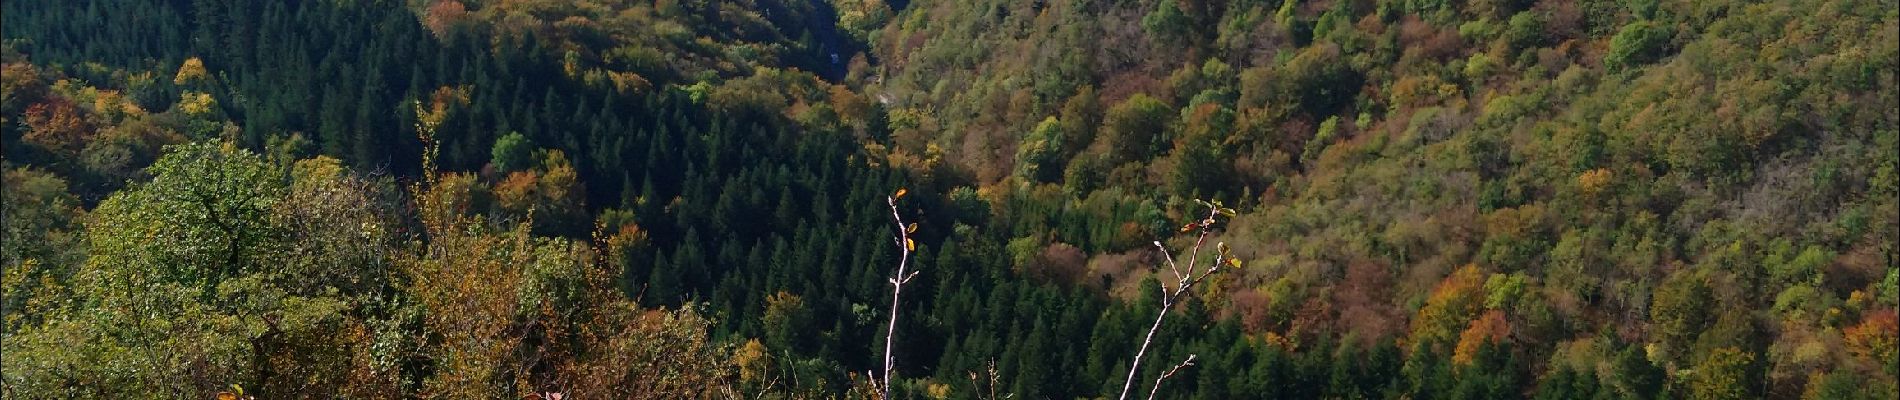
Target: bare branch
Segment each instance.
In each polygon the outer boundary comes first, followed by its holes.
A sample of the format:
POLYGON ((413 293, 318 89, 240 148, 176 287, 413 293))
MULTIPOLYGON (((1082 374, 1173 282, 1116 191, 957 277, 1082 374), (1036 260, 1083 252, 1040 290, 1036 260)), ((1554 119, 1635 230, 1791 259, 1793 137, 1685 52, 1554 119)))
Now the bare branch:
MULTIPOLYGON (((1197 238, 1191 249, 1187 270, 1184 275, 1167 248, 1159 241, 1154 242, 1175 275, 1177 285, 1172 289, 1162 286, 1162 305, 1132 361, 1121 393, 1117 400, 1126 400, 1140 371, 1141 364, 1159 329, 1173 306, 1190 293, 1192 288, 1213 274, 1221 271, 1221 264, 1227 262, 1227 251, 1224 243, 1218 244, 1219 249, 1214 259, 1214 263, 1202 269, 1198 267, 1199 254, 1207 239, 1212 236, 1217 217, 1224 214, 1232 214, 1231 210, 1223 209, 1219 203, 1200 202, 1209 208, 1207 216, 1203 219, 1187 225, 1182 232, 1198 228, 1197 238)), ((1180 369, 1192 365, 1193 355, 1187 360, 1164 373, 1161 378, 1156 380, 1155 389, 1151 389, 1149 396, 1151 400, 1162 381, 1180 369)))
POLYGON ((1153 243, 1157 249, 1164 257, 1176 280, 1178 281, 1182 280, 1183 276, 1180 271, 1169 250, 1159 241, 1154 241, 1153 243))
POLYGON ((895 329, 898 318, 902 286, 917 275, 917 271, 907 271, 908 263, 914 249, 914 242, 910 236, 913 226, 905 224, 895 203, 907 190, 900 189, 896 194, 887 197, 887 203, 890 208, 897 234, 894 241, 901 254, 897 269, 887 281, 893 286, 889 321, 887 327, 884 355, 884 368, 881 380, 876 376, 869 376, 881 399, 890 399, 895 360, 893 354, 895 338, 895 329))
POLYGON ((967 375, 971 382, 972 387, 972 391, 978 399, 987 400, 993 400, 1009 398, 1013 397, 1013 394, 998 397, 996 390, 998 383, 998 375, 994 359, 987 360, 985 373, 982 377, 987 378, 987 385, 984 379, 979 378, 978 373, 974 371, 967 372, 967 375))
POLYGON ((1162 382, 1171 377, 1182 369, 1193 365, 1196 355, 1190 354, 1185 360, 1166 371, 1159 377, 1155 380, 1155 384, 1153 385, 1147 398, 1149 400, 1155 399, 1162 382))

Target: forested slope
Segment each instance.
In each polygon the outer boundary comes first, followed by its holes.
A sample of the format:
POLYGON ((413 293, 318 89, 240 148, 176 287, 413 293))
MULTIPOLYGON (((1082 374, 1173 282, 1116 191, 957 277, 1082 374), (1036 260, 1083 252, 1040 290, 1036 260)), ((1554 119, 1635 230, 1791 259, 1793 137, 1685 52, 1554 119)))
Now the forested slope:
MULTIPOLYGON (((1124 270, 1115 254, 1146 251, 1140 239, 1102 245, 1101 232, 1040 222, 1107 197, 1129 196, 1176 215, 1193 196, 1228 199, 1244 209, 1224 238, 1253 259, 1247 271, 1209 292, 1211 315, 1238 319, 1249 333, 1301 343, 1332 337, 1368 345, 1394 339, 1406 354, 1400 391, 1426 395, 1470 379, 1457 370, 1475 343, 1496 338, 1510 349, 1513 385, 1546 387, 1521 394, 1572 393, 1551 379, 1588 378, 1624 395, 1643 392, 1626 375, 1642 361, 1665 372, 1668 395, 1700 395, 1698 375, 1733 373, 1729 384, 1745 396, 1795 397, 1821 389, 1822 371, 1894 371, 1886 354, 1855 361, 1851 336, 1882 329, 1892 307, 1895 262, 1895 14, 1885 2, 1254 2, 1240 1, 1066 2, 918 2, 873 35, 883 80, 872 90, 891 100, 894 143, 912 150, 939 146, 1010 212, 998 212, 1024 250, 1077 245, 1092 255, 1087 263, 1029 262, 1058 276, 1097 276, 1124 270), (1423 379, 1434 373, 1430 353, 1450 358, 1451 380, 1423 379)), ((1131 293, 1136 279, 1114 279, 1112 293, 1131 293)), ((1134 213, 1111 219, 1151 223, 1134 213)))
POLYGON ((1119 395, 1131 360, 1159 306, 1159 282, 1173 281, 1153 243, 1186 250, 1199 199, 1221 200, 1238 211, 1215 228, 1246 268, 1214 276, 1169 317, 1135 382, 1142 392, 1175 361, 1197 357, 1158 388, 1159 398, 1890 398, 1896 394, 1900 147, 1900 16, 1891 2, 1470 1, 656 1, 165 1, 5 2, 0 146, 4 146, 4 323, 0 385, 6 397, 201 397, 238 389, 260 398, 407 397, 502 398, 557 391, 584 398, 855 397, 868 395, 866 373, 881 367, 892 270, 899 259, 885 197, 904 188, 897 212, 918 223, 917 270, 899 305, 896 398, 1099 398, 1119 395))

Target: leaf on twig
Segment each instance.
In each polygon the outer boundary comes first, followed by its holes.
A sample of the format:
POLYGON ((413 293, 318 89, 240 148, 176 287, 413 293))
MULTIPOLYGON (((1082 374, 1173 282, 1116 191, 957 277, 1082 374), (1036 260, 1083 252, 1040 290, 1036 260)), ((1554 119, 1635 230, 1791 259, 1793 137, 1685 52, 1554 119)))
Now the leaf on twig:
POLYGON ((903 188, 900 188, 894 193, 893 198, 901 198, 907 194, 907 189, 903 188))
POLYGON ((910 223, 906 228, 904 232, 908 234, 911 233, 915 233, 919 226, 915 223, 910 223))
POLYGON ((913 240, 906 238, 905 241, 906 251, 915 251, 915 244, 913 240))

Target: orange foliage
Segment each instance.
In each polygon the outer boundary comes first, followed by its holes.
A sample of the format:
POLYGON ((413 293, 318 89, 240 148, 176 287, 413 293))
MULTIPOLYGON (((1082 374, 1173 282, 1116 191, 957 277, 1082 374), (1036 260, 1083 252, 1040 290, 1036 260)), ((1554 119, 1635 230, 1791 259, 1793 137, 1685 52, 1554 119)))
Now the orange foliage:
POLYGON ((870 106, 868 101, 865 97, 853 92, 847 87, 843 85, 832 85, 829 91, 829 98, 835 111, 844 119, 848 121, 861 121, 867 118, 870 112, 870 106))
POLYGON ((617 254, 629 249, 644 247, 649 244, 648 234, 633 223, 628 223, 621 226, 606 240, 607 246, 610 252, 617 254))
POLYGON ((28 128, 21 139, 67 157, 75 156, 85 145, 95 133, 90 123, 80 114, 81 110, 68 101, 60 99, 32 105, 25 111, 24 122, 28 128))
POLYGON ((1282 351, 1293 351, 1297 349, 1297 343, 1294 339, 1272 332, 1268 332, 1263 335, 1262 340, 1267 345, 1278 349, 1282 351))
POLYGON ((1456 85, 1442 81, 1434 75, 1425 75, 1421 76, 1408 76, 1402 77, 1392 84, 1389 103, 1394 106, 1409 108, 1441 103, 1460 95, 1460 90, 1456 85))
POLYGON ((45 97, 49 89, 40 75, 38 69, 31 64, 24 62, 12 62, 0 66, 0 112, 9 115, 20 110, 28 104, 37 103, 45 97))
POLYGON ((1489 310, 1480 317, 1472 321, 1469 327, 1462 332, 1454 351, 1453 362, 1457 364, 1468 364, 1476 354, 1480 347, 1487 342, 1494 343, 1500 343, 1508 337, 1511 329, 1502 312, 1498 310, 1489 310))
POLYGON ((449 34, 449 29, 466 17, 467 11, 465 4, 455 0, 441 0, 430 4, 424 19, 424 24, 437 38, 442 38, 449 34))
POLYGON ((616 91, 623 94, 634 94, 643 93, 651 89, 653 85, 649 80, 637 73, 616 71, 609 71, 607 74, 616 91))
POLYGON ((1454 329, 1465 324, 1481 307, 1483 298, 1482 287, 1486 277, 1475 264, 1468 264, 1455 271, 1440 282, 1412 322, 1411 342, 1416 343, 1427 343, 1450 339, 1454 329))
POLYGON ((435 128, 446 120, 451 105, 468 105, 470 100, 468 86, 455 87, 443 86, 435 90, 432 94, 429 103, 426 107, 419 102, 415 105, 419 131, 433 132, 435 128))
POLYGON ((501 182, 495 186, 494 191, 496 197, 503 209, 515 212, 524 212, 534 205, 539 197, 538 188, 539 175, 532 171, 518 171, 511 174, 501 182))
POLYGON ((1900 313, 1893 309, 1868 312, 1861 323, 1844 331, 1846 341, 1855 356, 1863 357, 1880 362, 1887 362, 1900 356, 1900 313))
MULTIPOLYGON (((509 397, 506 392, 563 392, 586 389, 605 398, 704 398, 724 387, 727 356, 705 339, 705 321, 689 309, 676 312, 641 310, 615 288, 609 272, 622 269, 599 257, 599 250, 580 242, 533 237, 524 223, 506 231, 486 231, 462 214, 479 193, 480 185, 470 174, 449 174, 418 193, 420 212, 425 216, 432 239, 423 252, 398 261, 414 282, 407 292, 420 308, 425 331, 436 333, 418 351, 436 361, 437 370, 423 386, 424 397, 475 398, 509 397)), ((504 199, 532 200, 543 180, 535 172, 516 173, 498 189, 504 199)), ((627 223, 605 242, 608 248, 643 245, 645 234, 627 223)))

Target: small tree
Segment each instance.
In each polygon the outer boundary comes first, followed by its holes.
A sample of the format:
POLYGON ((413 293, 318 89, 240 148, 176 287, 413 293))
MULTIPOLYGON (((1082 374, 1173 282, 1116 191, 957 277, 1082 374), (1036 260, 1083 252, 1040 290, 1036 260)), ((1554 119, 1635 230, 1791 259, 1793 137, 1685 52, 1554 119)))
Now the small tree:
MULTIPOLYGON (((1229 268, 1239 268, 1242 262, 1232 257, 1230 248, 1223 242, 1217 243, 1216 252, 1211 263, 1204 266, 1199 265, 1199 254, 1205 243, 1212 234, 1217 217, 1224 216, 1231 218, 1235 214, 1233 210, 1222 206, 1218 201, 1211 202, 1196 200, 1197 203, 1210 209, 1202 220, 1188 223, 1181 228, 1182 233, 1199 231, 1195 243, 1189 250, 1189 257, 1185 270, 1180 266, 1167 248, 1159 240, 1153 243, 1161 252, 1175 279, 1175 287, 1160 286, 1162 306, 1132 361, 1124 387, 1118 399, 1125 400, 1134 388, 1133 384, 1140 371, 1140 367, 1146 352, 1153 342, 1156 334, 1172 307, 1185 299, 1193 287, 1214 274, 1229 268)), ((1196 356, 1191 354, 1185 360, 1169 369, 1157 378, 1147 398, 1154 398, 1162 382, 1184 368, 1192 366, 1196 356)))

